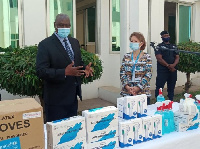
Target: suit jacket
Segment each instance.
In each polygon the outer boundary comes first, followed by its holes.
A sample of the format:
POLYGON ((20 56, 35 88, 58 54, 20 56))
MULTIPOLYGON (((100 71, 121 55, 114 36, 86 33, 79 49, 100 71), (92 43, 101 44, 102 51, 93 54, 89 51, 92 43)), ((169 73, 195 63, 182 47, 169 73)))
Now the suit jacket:
MULTIPOLYGON (((44 100, 47 105, 69 105, 73 103, 77 98, 77 94, 79 96, 82 101, 81 90, 81 79, 80 77, 70 76, 65 76, 65 69, 68 65, 72 63, 72 62, 69 57, 63 46, 54 33, 53 35, 45 39, 39 43, 38 47, 38 51, 36 61, 36 68, 37 76, 42 79, 44 80, 44 88, 43 92, 44 96, 44 100), (77 88, 77 84, 78 82, 78 86, 77 88)), ((75 66, 84 66, 85 69, 85 67, 81 57, 80 45, 77 39, 70 37, 68 37, 70 43, 74 52, 74 60, 75 66)))

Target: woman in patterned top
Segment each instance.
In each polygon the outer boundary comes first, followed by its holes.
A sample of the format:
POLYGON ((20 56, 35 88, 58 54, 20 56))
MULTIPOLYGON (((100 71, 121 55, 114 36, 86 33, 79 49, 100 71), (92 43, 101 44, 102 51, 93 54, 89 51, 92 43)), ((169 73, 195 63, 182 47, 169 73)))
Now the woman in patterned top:
POLYGON ((123 96, 132 95, 130 96, 141 94, 146 94, 148 98, 147 99, 147 104, 150 104, 150 98, 151 94, 150 91, 150 80, 152 76, 152 61, 150 55, 142 51, 145 49, 146 45, 145 39, 143 35, 141 33, 137 32, 133 32, 130 36, 130 46, 131 52, 124 55, 124 57, 122 61, 122 65, 120 69, 120 77, 122 84, 122 88, 121 95, 123 96))

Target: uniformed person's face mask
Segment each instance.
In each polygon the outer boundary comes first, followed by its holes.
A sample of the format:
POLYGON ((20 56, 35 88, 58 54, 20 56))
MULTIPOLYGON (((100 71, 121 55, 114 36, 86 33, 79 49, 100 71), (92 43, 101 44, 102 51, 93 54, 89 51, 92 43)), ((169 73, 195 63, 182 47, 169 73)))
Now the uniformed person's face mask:
POLYGON ((129 48, 130 46, 131 50, 136 51, 140 48, 139 45, 139 43, 135 42, 136 43, 131 42, 130 43, 129 48))
POLYGON ((170 41, 170 37, 164 37, 166 38, 162 37, 163 42, 169 42, 170 41))
POLYGON ((69 34, 70 32, 70 28, 57 28, 58 30, 57 35, 58 33, 58 36, 62 38, 66 38, 69 34))

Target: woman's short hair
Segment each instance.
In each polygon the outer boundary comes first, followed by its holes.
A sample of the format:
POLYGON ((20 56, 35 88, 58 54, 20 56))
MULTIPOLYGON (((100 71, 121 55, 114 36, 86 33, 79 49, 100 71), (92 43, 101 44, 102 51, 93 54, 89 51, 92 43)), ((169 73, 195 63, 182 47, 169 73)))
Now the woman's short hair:
POLYGON ((134 32, 130 35, 129 40, 131 41, 132 36, 135 36, 139 41, 143 43, 143 44, 140 49, 143 50, 144 50, 146 46, 146 42, 144 37, 142 33, 138 32, 134 32))

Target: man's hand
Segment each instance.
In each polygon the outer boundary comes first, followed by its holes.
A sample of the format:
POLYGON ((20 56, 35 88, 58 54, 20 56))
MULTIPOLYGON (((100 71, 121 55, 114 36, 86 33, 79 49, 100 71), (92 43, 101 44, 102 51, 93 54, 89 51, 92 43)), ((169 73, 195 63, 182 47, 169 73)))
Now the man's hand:
POLYGON ((68 65, 65 69, 65 76, 80 76, 85 74, 85 70, 78 70, 84 67, 82 66, 72 67, 74 66, 74 62, 72 60, 72 63, 68 65))
POLYGON ((174 69, 175 65, 171 64, 170 63, 168 67, 169 71, 174 72, 176 71, 175 67, 174 69))
POLYGON ((91 64, 91 62, 86 66, 85 71, 85 77, 93 76, 93 71, 91 67, 92 62, 91 64))

